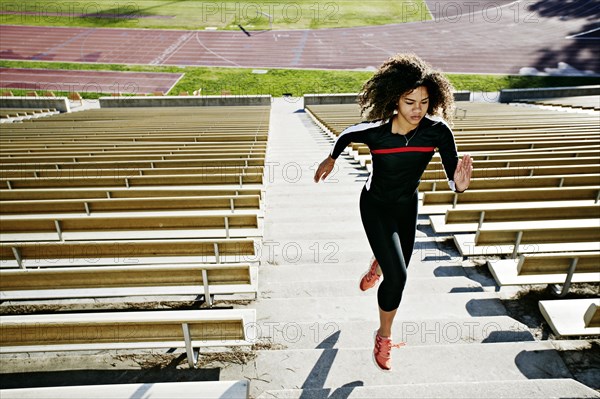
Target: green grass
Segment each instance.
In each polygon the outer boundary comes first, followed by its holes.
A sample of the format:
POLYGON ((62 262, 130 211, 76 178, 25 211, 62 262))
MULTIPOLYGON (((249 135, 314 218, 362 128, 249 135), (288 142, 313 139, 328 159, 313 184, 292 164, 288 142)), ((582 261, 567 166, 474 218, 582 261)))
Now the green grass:
MULTIPOLYGON (((310 93, 318 94, 325 93, 357 93, 364 82, 372 76, 373 72, 357 71, 300 70, 280 69, 270 69, 267 74, 253 74, 252 69, 228 68, 190 67, 98 64, 85 64, 2 60, 0 67, 81 70, 95 70, 184 73, 183 77, 169 94, 177 95, 184 90, 190 93, 202 87, 202 95, 220 95, 225 90, 234 95, 270 95, 277 97, 287 93, 298 96, 310 93)), ((509 88, 530 88, 571 86, 600 84, 600 78, 586 77, 539 77, 504 75, 479 75, 449 74, 448 76, 457 90, 468 90, 474 92, 491 92, 509 88)), ((85 98, 98 98, 101 94, 110 95, 110 93, 80 93, 85 98)), ((16 94, 23 94, 26 90, 21 91, 11 90, 16 94)), ((125 94, 133 95, 138 93, 130 92, 125 94)))
POLYGON ((299 29, 336 28, 420 21, 432 18, 423 0, 345 0, 327 1, 305 0, 268 0, 258 1, 218 0, 214 1, 184 0, 161 1, 153 0, 110 0, 93 2, 77 0, 40 0, 30 1, 0 0, 0 11, 21 13, 13 15, 0 13, 0 23, 16 25, 98 27, 178 29, 204 29, 209 26, 227 30, 240 28, 236 25, 241 24, 248 30, 262 30, 270 28, 271 23, 273 29, 299 29), (117 14, 129 18, 116 18, 117 14), (271 20, 262 12, 271 15, 271 20))

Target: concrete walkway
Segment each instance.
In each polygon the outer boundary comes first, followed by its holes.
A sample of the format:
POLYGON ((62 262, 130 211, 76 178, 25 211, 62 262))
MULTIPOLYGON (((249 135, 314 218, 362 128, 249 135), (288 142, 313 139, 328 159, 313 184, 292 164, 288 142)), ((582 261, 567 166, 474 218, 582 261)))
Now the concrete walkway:
POLYGON ((249 379, 251 396, 264 398, 483 397, 600 397, 596 392, 576 382, 550 341, 536 341, 526 326, 509 317, 492 283, 463 267, 454 249, 443 244, 445 237, 433 235, 426 217, 420 217, 415 254, 409 268, 409 281, 394 327, 394 339, 408 342, 407 347, 393 351, 393 372, 385 373, 377 370, 371 359, 373 332, 378 326, 376 290, 363 293, 358 288, 358 280, 366 268, 371 252, 362 227, 358 207, 359 193, 368 175, 342 154, 330 182, 315 184, 312 179, 316 165, 327 155, 332 143, 302 110, 302 100, 275 98, 272 110, 266 181, 264 242, 259 277, 260 298, 247 306, 257 309, 258 324, 255 333, 270 344, 270 348, 258 351, 256 359, 244 365, 222 364, 220 380, 249 379))

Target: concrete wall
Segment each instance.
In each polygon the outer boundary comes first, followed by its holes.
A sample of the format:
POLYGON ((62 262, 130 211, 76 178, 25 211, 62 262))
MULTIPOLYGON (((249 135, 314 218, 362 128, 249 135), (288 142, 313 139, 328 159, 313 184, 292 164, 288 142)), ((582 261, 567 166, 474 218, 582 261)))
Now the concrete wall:
POLYGON ((130 107, 175 107, 198 106, 258 106, 271 105, 271 96, 266 95, 252 96, 240 96, 233 95, 229 96, 162 96, 102 97, 99 99, 101 108, 130 107))
POLYGON ((500 92, 499 102, 506 103, 517 100, 528 99, 539 99, 561 97, 586 96, 593 95, 600 95, 600 85, 593 85, 589 86, 564 87, 552 88, 515 89, 505 89, 500 92))
POLYGON ((0 96, 0 108, 20 108, 43 109, 51 109, 53 108, 61 112, 71 112, 69 101, 66 97, 37 97, 15 96, 0 96))
POLYGON ((470 101, 471 96, 471 92, 469 91, 456 91, 458 92, 454 92, 454 100, 457 101, 470 101))
MULTIPOLYGON (((308 94, 304 95, 304 105, 313 105, 336 104, 353 104, 357 103, 357 93, 345 93, 343 94, 308 94)), ((470 91, 460 91, 454 93, 454 97, 455 101, 470 101, 470 91)))
POLYGON ((342 94, 304 94, 304 105, 313 105, 336 104, 353 104, 357 103, 357 93, 346 93, 342 94))

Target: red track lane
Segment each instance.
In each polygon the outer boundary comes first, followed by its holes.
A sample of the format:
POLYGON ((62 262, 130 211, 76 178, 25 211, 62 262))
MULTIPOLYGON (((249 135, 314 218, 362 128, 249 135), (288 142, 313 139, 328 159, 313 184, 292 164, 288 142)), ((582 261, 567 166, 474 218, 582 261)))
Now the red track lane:
POLYGON ((118 93, 127 94, 143 94, 157 92, 167 93, 183 74, 169 73, 125 72, 88 71, 58 70, 32 69, 0 68, 0 87, 7 88, 35 90, 40 92, 49 91, 86 92, 118 93))
MULTIPOLYGON (((391 55, 400 52, 414 52, 445 72, 490 73, 518 73, 521 67, 556 68, 559 62, 565 62, 579 69, 600 72, 600 58, 597 53, 597 41, 567 39, 566 36, 580 32, 591 22, 583 16, 563 20, 553 16, 545 16, 528 8, 532 2, 523 1, 484 13, 479 9, 469 15, 449 16, 433 21, 371 27, 313 30, 275 31, 254 34, 249 38, 241 32, 228 32, 116 29, 56 28, 43 27, 0 26, 0 58, 81 62, 254 67, 344 69, 360 69, 377 66, 391 55)), ((600 7, 589 0, 589 7, 600 7)))

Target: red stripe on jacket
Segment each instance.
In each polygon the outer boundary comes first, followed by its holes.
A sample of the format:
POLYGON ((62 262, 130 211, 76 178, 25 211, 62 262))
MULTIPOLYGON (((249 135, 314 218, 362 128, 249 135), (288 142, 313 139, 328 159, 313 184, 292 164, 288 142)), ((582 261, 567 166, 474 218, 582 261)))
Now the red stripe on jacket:
POLYGON ((433 152, 435 151, 435 147, 396 147, 398 148, 393 148, 376 150, 372 150, 371 153, 374 154, 388 154, 392 153, 413 152, 433 152))

